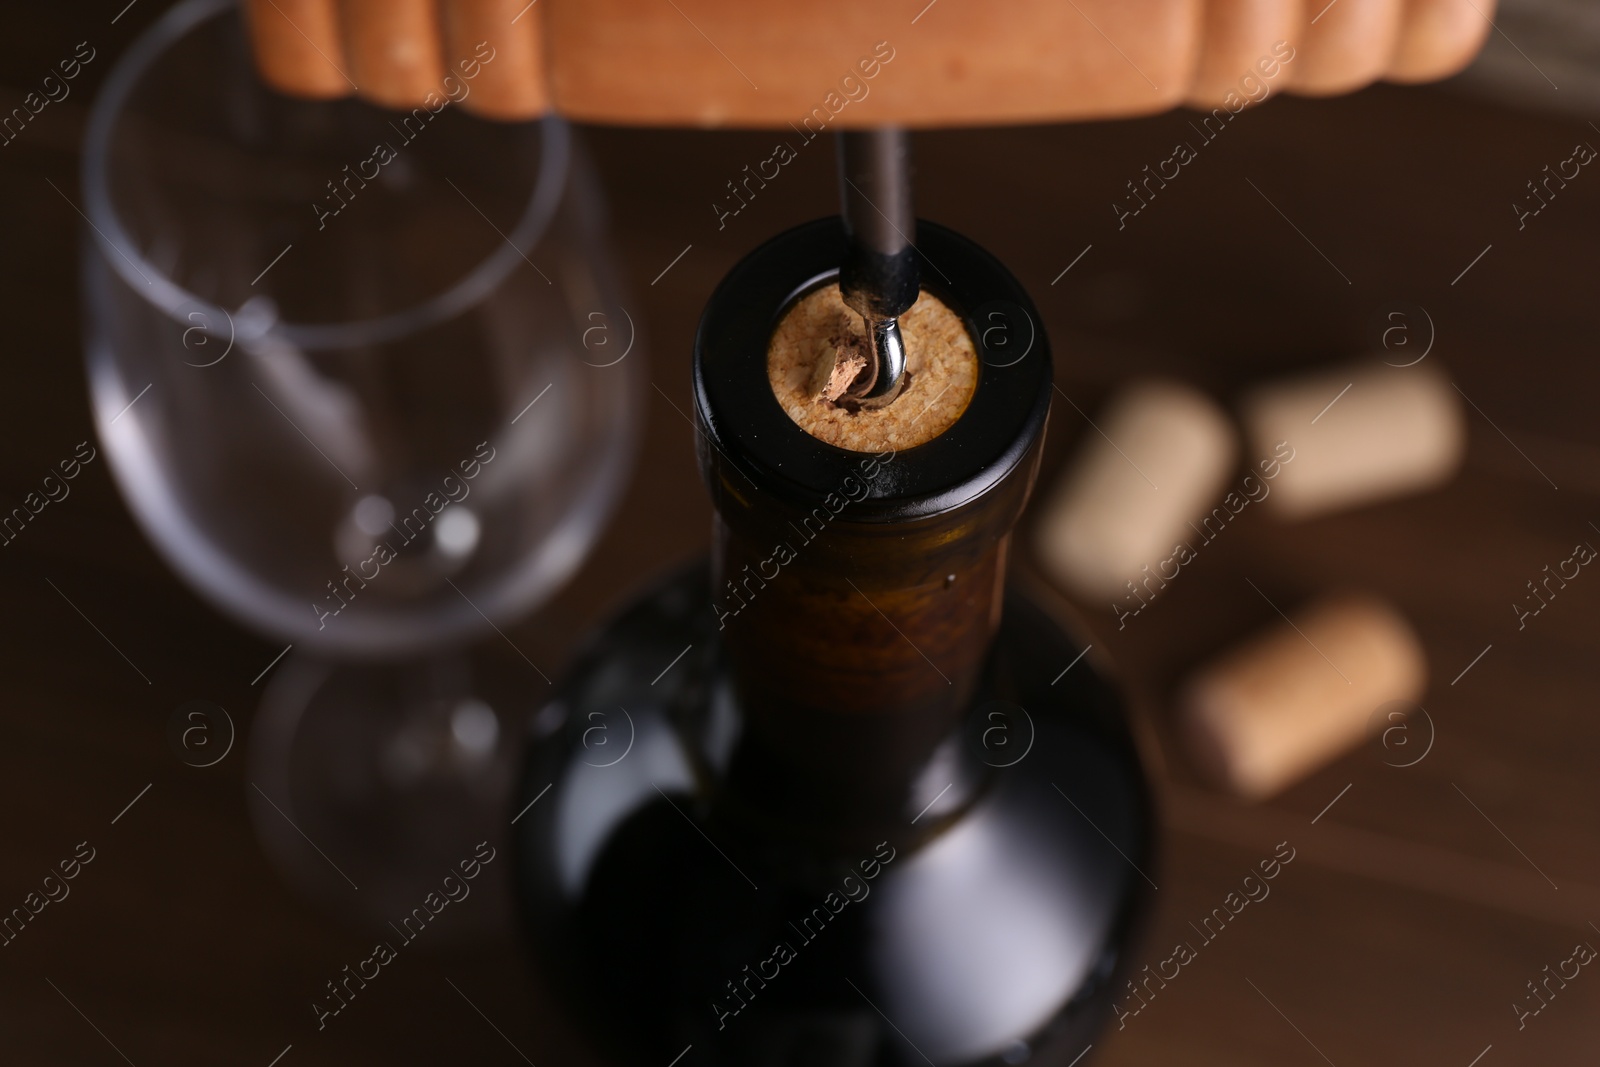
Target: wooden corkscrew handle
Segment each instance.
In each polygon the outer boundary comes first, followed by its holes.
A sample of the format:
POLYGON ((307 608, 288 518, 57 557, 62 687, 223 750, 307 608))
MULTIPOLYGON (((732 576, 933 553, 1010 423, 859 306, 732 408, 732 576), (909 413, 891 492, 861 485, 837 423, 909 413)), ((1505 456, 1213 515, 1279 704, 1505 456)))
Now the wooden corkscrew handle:
POLYGON ((1046 0, 1018 0, 1003 7, 920 0, 865 5, 844 0, 819 0, 793 7, 752 6, 739 0, 583 0, 244 0, 258 66, 267 83, 290 95, 327 99, 354 93, 387 107, 412 108, 460 83, 467 63, 480 65, 461 107, 487 117, 522 120, 553 109, 577 120, 645 125, 779 127, 813 115, 830 127, 973 125, 1094 119, 1155 113, 1182 104, 1236 109, 1280 91, 1319 96, 1348 92, 1380 79, 1406 83, 1440 79, 1466 66, 1491 28, 1494 0, 1046 0))

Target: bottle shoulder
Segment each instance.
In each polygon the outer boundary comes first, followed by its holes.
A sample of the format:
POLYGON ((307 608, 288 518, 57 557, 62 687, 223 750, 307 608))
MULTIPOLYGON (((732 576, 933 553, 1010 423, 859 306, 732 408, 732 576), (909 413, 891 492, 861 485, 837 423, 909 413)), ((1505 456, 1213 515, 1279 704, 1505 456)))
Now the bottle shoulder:
POLYGON ((1082 650, 1041 611, 1017 596, 1009 599, 984 682, 963 724, 919 771, 904 835, 877 843, 773 832, 740 803, 727 775, 745 726, 722 667, 708 571, 700 565, 675 576, 610 625, 537 720, 518 807, 529 804, 517 827, 519 891, 539 955, 571 960, 605 996, 637 1002, 673 1040, 714 1042, 734 1030, 741 1056, 763 1062, 744 1042, 770 1039, 776 1019, 822 1014, 862 1022, 865 997, 934 1063, 972 1063, 1055 1030, 1079 1030, 1101 996, 1144 896, 1153 846, 1149 802, 1115 691, 1087 661, 1064 670, 1082 650), (654 963, 614 968, 618 955, 654 963))

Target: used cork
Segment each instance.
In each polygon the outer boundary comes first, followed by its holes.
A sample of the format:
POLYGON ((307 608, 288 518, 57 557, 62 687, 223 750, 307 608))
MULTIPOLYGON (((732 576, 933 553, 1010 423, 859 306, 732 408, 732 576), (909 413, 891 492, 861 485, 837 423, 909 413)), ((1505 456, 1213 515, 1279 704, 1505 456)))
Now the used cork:
POLYGON ((1196 769, 1216 785, 1247 799, 1259 799, 1275 794, 1334 759, 1361 741, 1374 712, 1395 701, 1414 702, 1425 689, 1427 666, 1420 639, 1395 607, 1368 595, 1348 594, 1326 597, 1299 610, 1292 619, 1263 632, 1201 669, 1181 690, 1178 711, 1180 731, 1196 769))
POLYGON ((1467 424, 1459 393, 1446 374, 1432 366, 1400 367, 1368 362, 1265 385, 1248 394, 1241 405, 1244 424, 1256 448, 1286 440, 1295 448, 1297 460, 1285 469, 1268 506, 1283 517, 1296 520, 1434 488, 1449 480, 1460 467, 1466 452, 1467 424))
POLYGON ((1087 432, 1071 465, 1044 503, 1034 542, 1041 562, 1052 576, 1085 599, 1124 599, 1135 584, 1175 553, 1177 544, 1189 542, 1210 508, 1221 503, 1239 451, 1236 432, 1226 413, 1204 393, 1179 381, 1148 378, 1123 388, 1100 413, 1096 423, 1105 433, 1087 432))
POLYGON ((845 391, 865 364, 866 331, 861 317, 846 306, 836 283, 813 290, 790 307, 770 338, 766 366, 775 397, 796 424, 817 439, 847 450, 873 453, 913 447, 935 438, 956 422, 968 405, 977 385, 979 356, 961 318, 936 297, 924 291, 898 322, 907 353, 905 385, 893 402, 874 410, 851 403, 845 391))

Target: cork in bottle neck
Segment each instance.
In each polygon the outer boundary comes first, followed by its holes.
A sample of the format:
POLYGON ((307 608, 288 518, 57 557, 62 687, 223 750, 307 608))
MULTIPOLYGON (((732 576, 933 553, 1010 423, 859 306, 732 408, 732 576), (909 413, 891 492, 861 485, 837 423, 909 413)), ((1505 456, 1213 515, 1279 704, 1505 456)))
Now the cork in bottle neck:
MULTIPOLYGON (((745 727, 751 787, 844 821, 895 810, 912 776, 954 729, 978 685, 1000 616, 1009 536, 1031 488, 1050 397, 1049 352, 1027 297, 1003 267, 966 239, 927 223, 918 226, 918 245, 947 276, 927 308, 944 313, 943 347, 922 344, 925 373, 945 358, 940 387, 919 398, 915 382, 888 409, 853 414, 827 410, 781 385, 808 379, 795 359, 773 372, 785 322, 811 299, 825 309, 845 243, 837 220, 823 220, 778 236, 735 268, 709 303, 697 338, 695 384, 701 462, 718 513, 713 606, 745 727), (995 336, 997 318, 1028 342, 998 352, 981 341, 995 336), (913 427, 919 402, 942 427, 926 436, 913 427), (798 419, 790 402, 805 404, 798 419)), ((826 344, 820 328, 804 343, 826 344)))

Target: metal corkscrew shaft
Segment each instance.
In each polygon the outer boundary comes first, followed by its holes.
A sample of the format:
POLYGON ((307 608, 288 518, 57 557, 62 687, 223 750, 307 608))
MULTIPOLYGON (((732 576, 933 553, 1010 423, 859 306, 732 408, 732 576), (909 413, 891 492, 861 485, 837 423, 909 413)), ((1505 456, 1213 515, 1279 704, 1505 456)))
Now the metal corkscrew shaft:
POLYGON ((839 133, 838 150, 841 208, 850 247, 840 269, 839 281, 844 301, 865 319, 872 361, 860 381, 865 383, 859 395, 868 399, 891 397, 900 389, 907 359, 897 319, 915 303, 920 289, 920 269, 910 235, 916 231, 910 180, 909 134, 898 126, 839 133))

